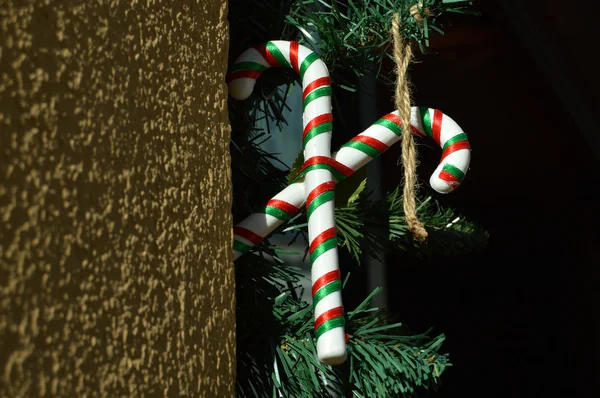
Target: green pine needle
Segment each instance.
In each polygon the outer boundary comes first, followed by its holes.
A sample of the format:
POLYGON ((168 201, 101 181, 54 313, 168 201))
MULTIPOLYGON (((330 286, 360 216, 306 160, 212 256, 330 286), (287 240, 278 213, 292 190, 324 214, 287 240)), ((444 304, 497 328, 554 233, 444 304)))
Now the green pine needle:
POLYGON ((349 336, 347 365, 334 367, 323 365, 318 361, 313 330, 314 318, 312 306, 303 301, 299 276, 289 272, 284 265, 269 260, 269 256, 248 255, 237 267, 237 280, 247 283, 250 272, 252 284, 242 283, 238 288, 238 304, 246 314, 238 324, 238 363, 237 392, 239 396, 329 397, 332 392, 342 396, 411 396, 418 391, 436 388, 445 369, 449 366, 448 355, 439 351, 444 340, 444 335, 431 336, 429 332, 418 335, 407 335, 400 323, 396 322, 390 314, 370 306, 370 302, 381 289, 375 289, 355 310, 348 312, 346 330, 349 336), (289 284, 274 283, 284 276, 289 284), (274 287, 279 285, 278 294, 274 294, 274 287), (350 372, 344 371, 344 366, 350 367, 350 372))
MULTIPOLYGON (((236 348, 237 378, 236 392, 238 396, 269 397, 330 397, 332 393, 342 396, 367 397, 408 396, 436 388, 445 369, 450 365, 447 354, 441 352, 444 335, 412 334, 393 316, 369 305, 380 289, 376 289, 355 309, 347 313, 348 359, 344 365, 334 367, 322 365, 317 358, 314 336, 314 308, 303 300, 302 273, 279 258, 283 251, 271 246, 267 238, 236 262, 237 344, 236 348)), ((467 1, 445 0, 422 0, 422 10, 427 9, 426 20, 421 26, 410 16, 410 9, 418 0, 229 0, 231 66, 240 53, 252 45, 270 40, 298 40, 318 51, 329 68, 334 85, 351 93, 355 91, 357 78, 371 72, 370 65, 376 65, 376 77, 384 82, 392 82, 394 78, 380 73, 385 59, 393 59, 389 52, 391 19, 394 12, 399 12, 403 34, 424 49, 433 33, 443 33, 441 15, 451 12, 469 12, 467 1)), ((417 255, 464 253, 483 247, 487 239, 486 233, 451 210, 441 208, 429 196, 420 203, 418 215, 428 228, 429 238, 425 244, 414 244, 405 222, 399 190, 392 191, 383 201, 373 201, 361 187, 362 179, 356 184, 347 185, 348 194, 336 210, 336 220, 341 244, 359 261, 366 256, 378 257, 391 250, 409 251, 417 255)), ((239 222, 249 214, 262 208, 264 203, 287 185, 290 165, 283 165, 276 155, 265 152, 261 146, 271 135, 270 126, 288 124, 283 115, 292 79, 289 74, 275 72, 276 68, 264 72, 253 95, 245 101, 229 101, 229 116, 231 123, 231 161, 234 192, 234 222, 239 222), (272 96, 263 95, 278 86, 272 96)), ((306 239, 306 215, 302 212, 276 231, 296 230, 296 239, 306 239)), ((334 116, 338 121, 344 119, 333 92, 334 116)))
MULTIPOLYGON (((438 33, 443 33, 441 28, 443 24, 440 18, 443 14, 470 12, 471 1, 417 0, 355 0, 341 1, 306 0, 293 2, 286 18, 286 24, 302 33, 302 43, 319 52, 330 69, 333 83, 339 85, 340 74, 336 71, 350 71, 358 77, 371 74, 370 65, 379 65, 379 71, 384 59, 390 55, 392 21, 394 13, 398 13, 403 36, 408 40, 416 43, 423 52, 428 45, 432 30, 438 33), (411 15, 411 7, 417 7, 423 19, 422 25, 411 15), (322 40, 318 43, 315 37, 322 40)), ((377 73, 375 77, 387 83, 393 82, 394 78, 377 73)), ((343 86, 353 90, 357 86, 344 84, 343 86)))
POLYGON ((458 214, 453 209, 443 208, 429 196, 420 201, 417 211, 417 215, 424 224, 429 234, 428 239, 423 243, 416 242, 408 230, 403 210, 402 197, 397 188, 380 201, 371 201, 368 194, 360 196, 359 200, 350 203, 345 207, 336 209, 336 219, 341 245, 345 247, 359 263, 364 256, 375 258, 380 258, 391 251, 408 251, 419 256, 446 255, 447 256, 464 254, 486 248, 488 237, 487 232, 458 214))

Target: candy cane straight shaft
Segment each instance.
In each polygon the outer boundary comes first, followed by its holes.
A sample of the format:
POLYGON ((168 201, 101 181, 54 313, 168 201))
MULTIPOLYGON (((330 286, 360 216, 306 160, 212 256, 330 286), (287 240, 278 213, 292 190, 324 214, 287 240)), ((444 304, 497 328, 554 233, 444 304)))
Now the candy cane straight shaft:
MULTIPOLYGON (((242 99, 246 98, 252 93, 256 80, 265 69, 271 67, 284 67, 293 69, 301 76, 303 91, 303 136, 304 158, 314 166, 306 169, 304 176, 304 188, 308 223, 309 247, 313 280, 325 277, 339 280, 338 242, 335 222, 334 193, 335 185, 332 172, 329 168, 321 166, 331 163, 331 140, 332 124, 330 79, 328 69, 315 52, 295 42, 283 41, 270 41, 264 46, 256 46, 245 51, 235 63, 229 85, 230 94, 235 98, 242 99)), ((340 285, 338 289, 330 289, 327 295, 322 298, 320 307, 315 308, 315 331, 319 359, 325 364, 338 364, 344 362, 346 357, 346 347, 344 325, 344 314, 340 285)), ((285 212, 298 210, 275 200, 266 206, 285 212)), ((258 238, 252 229, 238 226, 237 233, 245 234, 251 243, 258 238)))

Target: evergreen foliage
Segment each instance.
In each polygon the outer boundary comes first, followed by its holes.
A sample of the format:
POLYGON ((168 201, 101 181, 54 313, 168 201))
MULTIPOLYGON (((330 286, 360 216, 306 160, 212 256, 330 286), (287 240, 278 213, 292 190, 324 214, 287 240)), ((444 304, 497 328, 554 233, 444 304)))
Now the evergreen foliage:
MULTIPOLYGON (((347 309, 348 359, 344 365, 334 367, 322 365, 317 359, 313 328, 313 307, 307 301, 301 283, 302 273, 280 259, 281 250, 272 246, 267 238, 236 262, 237 338, 237 395, 247 397, 327 397, 331 396, 382 397, 409 396, 438 387, 442 372, 450 365, 448 355, 440 351, 445 336, 429 334, 413 335, 387 312, 370 306, 370 301, 379 291, 374 291, 355 309, 347 309)), ((442 32, 438 23, 445 12, 468 12, 468 2, 429 0, 369 0, 359 1, 291 0, 230 0, 229 11, 230 33, 230 65, 248 46, 269 40, 296 40, 315 46, 314 35, 320 36, 319 51, 331 71, 333 83, 351 93, 356 79, 346 77, 366 73, 362 66, 367 62, 379 64, 388 53, 390 17, 396 10, 402 15, 404 35, 425 47, 431 32, 442 32), (423 24, 416 23, 409 12, 415 4, 424 18, 423 24)), ((441 208, 430 196, 420 198, 418 215, 428 228, 429 238, 425 243, 415 243, 406 227, 399 188, 377 202, 364 188, 365 173, 358 172, 336 186, 336 219, 341 250, 347 250, 358 262, 366 256, 378 257, 396 249, 422 256, 436 254, 453 255, 483 248, 488 240, 485 232, 450 209, 441 208)), ((289 89, 297 78, 287 70, 268 70, 259 80, 254 94, 246 101, 229 100, 229 111, 232 128, 231 150, 234 193, 233 222, 238 222, 256 210, 288 184, 302 160, 300 155, 296 165, 284 165, 272 154, 265 152, 260 145, 272 135, 268 125, 287 125, 283 114, 289 89), (260 120, 268 120, 266 131, 256 128, 260 120)), ((295 231, 296 237, 306 239, 306 216, 302 212, 275 232, 295 231)))

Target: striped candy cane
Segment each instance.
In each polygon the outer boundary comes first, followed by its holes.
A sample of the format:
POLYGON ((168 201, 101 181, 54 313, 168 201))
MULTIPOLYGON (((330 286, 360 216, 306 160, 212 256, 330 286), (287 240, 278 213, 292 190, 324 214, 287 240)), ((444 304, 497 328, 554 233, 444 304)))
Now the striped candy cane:
MULTIPOLYGON (((305 161, 312 166, 305 168, 303 188, 295 188, 304 193, 307 212, 311 262, 311 271, 313 283, 325 277, 336 283, 336 289, 330 288, 315 309, 315 326, 319 359, 325 364, 338 364, 344 362, 346 357, 346 347, 344 325, 345 320, 342 302, 340 277, 337 248, 338 244, 334 210, 334 194, 335 184, 331 169, 325 166, 331 165, 331 138, 332 124, 330 79, 328 69, 316 53, 296 42, 282 41, 270 41, 266 45, 253 47, 245 51, 236 61, 229 79, 229 93, 236 99, 245 99, 252 93, 257 79, 263 71, 270 67, 282 67, 295 69, 302 81, 303 93, 303 144, 305 161)), ((299 211, 298 207, 276 197, 267 204, 263 218, 270 218, 269 222, 273 224, 299 211)), ((255 233, 257 225, 245 223, 236 227, 235 234, 245 239, 246 245, 258 243, 265 235, 255 233)), ((238 252, 247 248, 237 239, 234 248, 238 252)))
MULTIPOLYGON (((458 187, 463 180, 469 167, 471 154, 470 146, 466 135, 462 130, 450 117, 435 109, 413 107, 411 117, 411 130, 414 135, 431 137, 443 150, 440 163, 430 178, 430 186, 439 193, 449 193, 458 187)), ((305 187, 299 179, 307 173, 309 168, 316 167, 309 162, 305 162, 292 183, 269 201, 262 212, 251 214, 234 228, 235 237, 234 244, 234 259, 238 258, 284 223, 297 214, 306 202, 305 187)), ((331 162, 317 167, 326 167, 332 172, 337 182, 345 179, 400 140, 402 132, 398 112, 396 111, 382 117, 366 130, 353 138, 332 156, 331 162)))
MULTIPOLYGON (((448 193, 456 189, 465 177, 470 161, 470 148, 467 137, 460 127, 449 117, 434 109, 413 107, 411 117, 411 130, 413 134, 431 137, 443 150, 440 163, 430 178, 430 186, 439 193, 448 193)), ((330 163, 317 167, 326 167, 333 173, 336 180, 340 181, 348 177, 400 140, 402 131, 397 111, 385 115, 366 130, 349 141, 336 153, 330 163)), ((283 223, 298 213, 305 202, 305 186, 300 182, 294 182, 287 187, 267 203, 263 212, 252 214, 235 227, 234 255, 236 259, 271 233, 283 223)), ((313 275, 313 286, 312 290, 315 313, 322 313, 324 306, 321 299, 327 296, 330 290, 340 289, 339 271, 319 276, 313 275)), ((306 162, 296 178, 296 181, 316 165, 306 162)), ((314 329, 318 330, 319 324, 316 324, 314 329)))

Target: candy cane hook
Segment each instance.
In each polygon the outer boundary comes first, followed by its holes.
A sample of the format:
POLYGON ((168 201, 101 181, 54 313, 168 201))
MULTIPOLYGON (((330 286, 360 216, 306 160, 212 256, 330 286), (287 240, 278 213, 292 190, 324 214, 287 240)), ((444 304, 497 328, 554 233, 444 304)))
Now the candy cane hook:
MULTIPOLYGON (((296 42, 282 41, 270 41, 264 46, 257 46, 244 51, 236 61, 229 79, 229 94, 236 99, 246 99, 251 95, 257 79, 263 71, 270 67, 285 67, 294 69, 299 75, 302 81, 303 93, 303 137, 304 157, 310 166, 305 167, 303 189, 307 212, 311 260, 311 273, 313 283, 324 278, 331 282, 339 282, 329 288, 315 309, 315 334, 317 338, 317 351, 320 361, 327 364, 338 364, 344 362, 346 357, 346 348, 344 324, 345 320, 342 302, 340 276, 337 248, 337 234, 335 222, 334 193, 335 184, 332 172, 327 166, 332 164, 331 153, 331 138, 332 124, 330 79, 328 69, 316 53, 296 42)), ((236 232, 247 238, 251 244, 263 238, 253 232, 253 228, 238 226, 236 232)), ((287 207, 276 199, 266 210, 274 214, 278 211, 287 211, 296 212, 300 209, 287 207)))

